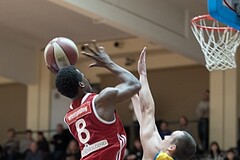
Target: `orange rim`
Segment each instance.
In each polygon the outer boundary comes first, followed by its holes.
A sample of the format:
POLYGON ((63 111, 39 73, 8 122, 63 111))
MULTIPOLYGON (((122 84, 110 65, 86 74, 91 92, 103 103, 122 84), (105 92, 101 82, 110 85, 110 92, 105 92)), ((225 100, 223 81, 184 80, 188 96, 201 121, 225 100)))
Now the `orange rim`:
POLYGON ((217 27, 205 26, 198 24, 199 21, 203 19, 206 19, 212 21, 217 21, 208 14, 205 15, 202 15, 194 17, 191 21, 192 25, 198 27, 196 28, 201 28, 209 30, 218 30, 222 31, 227 30, 237 30, 231 27, 217 27))

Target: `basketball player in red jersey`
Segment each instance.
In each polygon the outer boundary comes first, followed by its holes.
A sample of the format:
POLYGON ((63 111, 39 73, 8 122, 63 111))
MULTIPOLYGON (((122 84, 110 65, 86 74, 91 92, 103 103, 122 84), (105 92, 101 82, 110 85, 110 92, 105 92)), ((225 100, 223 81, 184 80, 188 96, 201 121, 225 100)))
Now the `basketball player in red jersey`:
POLYGON ((165 136, 165 140, 162 140, 158 132, 157 128, 155 124, 155 106, 154 102, 149 86, 147 76, 145 57, 146 53, 146 48, 144 48, 140 56, 138 63, 138 70, 140 77, 140 83, 142 84, 142 88, 140 90, 139 94, 132 97, 133 108, 140 125, 140 137, 143 148, 143 160, 186 160, 190 158, 194 155, 196 148, 196 144, 194 140, 191 135, 184 131, 177 131, 173 132, 170 136, 165 136))
POLYGON ((141 85, 137 78, 128 71, 124 69, 112 61, 105 51, 103 47, 99 47, 94 40, 91 44, 84 44, 86 52, 81 52, 85 55, 97 61, 89 66, 91 67, 102 67, 107 69, 117 76, 120 80, 120 84, 114 87, 108 87, 104 89, 98 94, 93 93, 90 85, 88 81, 80 71, 72 66, 65 67, 58 72, 56 76, 56 88, 61 94, 72 99, 73 100, 67 113, 64 119, 69 128, 70 131, 75 138, 79 143, 82 157, 81 160, 122 160, 123 158, 126 145, 126 134, 123 125, 118 116, 115 110, 115 103, 121 102, 130 98, 140 90, 141 85))

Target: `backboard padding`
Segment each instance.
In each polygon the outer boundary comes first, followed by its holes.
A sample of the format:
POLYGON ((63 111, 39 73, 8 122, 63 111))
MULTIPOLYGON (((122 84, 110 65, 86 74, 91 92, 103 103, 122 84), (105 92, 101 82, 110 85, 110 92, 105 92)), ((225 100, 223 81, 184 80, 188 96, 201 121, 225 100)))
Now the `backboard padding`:
MULTIPOLYGON (((228 7, 226 6, 224 0, 208 0, 208 10, 210 15, 215 19, 222 23, 234 28, 238 30, 240 30, 240 16, 236 15, 238 14, 232 10, 228 7)), ((232 4, 233 0, 227 0, 227 3, 232 6, 232 4)))

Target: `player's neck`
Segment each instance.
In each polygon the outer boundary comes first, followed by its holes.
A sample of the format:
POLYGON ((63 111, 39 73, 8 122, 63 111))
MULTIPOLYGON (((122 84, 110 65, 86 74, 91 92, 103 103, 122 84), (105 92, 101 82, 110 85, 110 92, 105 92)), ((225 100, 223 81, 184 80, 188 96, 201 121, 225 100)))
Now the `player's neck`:
POLYGON ((87 94, 85 93, 83 94, 78 94, 74 99, 74 100, 77 99, 81 99, 87 94))

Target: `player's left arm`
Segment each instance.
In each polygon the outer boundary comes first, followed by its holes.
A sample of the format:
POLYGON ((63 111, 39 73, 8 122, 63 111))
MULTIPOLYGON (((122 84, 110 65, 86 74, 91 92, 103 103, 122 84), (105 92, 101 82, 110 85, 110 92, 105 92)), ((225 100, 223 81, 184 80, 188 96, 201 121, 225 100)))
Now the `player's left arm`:
POLYGON ((159 144, 160 146, 162 140, 158 132, 155 122, 155 105, 154 100, 152 96, 147 77, 146 62, 146 50, 145 48, 140 55, 138 63, 138 70, 140 77, 140 83, 142 84, 142 88, 140 89, 139 96, 139 106, 141 113, 142 117, 141 115, 140 128, 140 138, 142 143, 144 154, 144 159, 153 159, 155 156, 159 151, 159 144))

